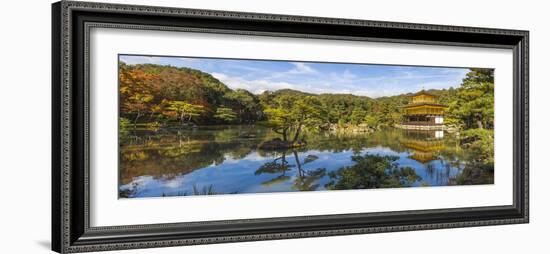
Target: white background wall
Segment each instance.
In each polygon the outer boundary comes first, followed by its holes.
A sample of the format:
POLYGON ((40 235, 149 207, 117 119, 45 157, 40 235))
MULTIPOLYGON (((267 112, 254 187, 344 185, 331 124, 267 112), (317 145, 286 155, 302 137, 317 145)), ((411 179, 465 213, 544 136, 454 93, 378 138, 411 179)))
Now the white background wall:
MULTIPOLYGON (((550 20, 545 1, 481 1, 475 0, 445 1, 413 0, 357 1, 283 0, 257 1, 235 0, 190 0, 186 1, 150 0, 119 0, 114 2, 150 4, 226 10, 334 17, 501 28, 524 29, 531 31, 531 220, 531 224, 363 235, 256 242, 127 251, 123 253, 296 253, 301 252, 330 253, 358 252, 411 253, 506 253, 510 252, 545 253, 549 248, 543 241, 548 239, 548 227, 550 223, 550 203, 547 196, 550 192, 550 170, 546 163, 548 135, 546 124, 550 124, 548 117, 550 80, 547 75, 550 64, 550 32, 547 24, 550 20)), ((4 1, 0 10, 1 41, 0 46, 0 155, 0 200, 2 208, 0 214, 0 253, 48 253, 50 243, 50 69, 50 1, 4 1)))

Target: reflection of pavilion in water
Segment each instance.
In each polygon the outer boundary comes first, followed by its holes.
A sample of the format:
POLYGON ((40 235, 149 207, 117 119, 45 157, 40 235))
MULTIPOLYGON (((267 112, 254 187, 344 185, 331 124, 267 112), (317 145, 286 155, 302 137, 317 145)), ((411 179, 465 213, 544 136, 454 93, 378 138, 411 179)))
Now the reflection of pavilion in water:
POLYGON ((424 164, 437 159, 437 155, 444 147, 443 136, 444 138, 444 131, 438 130, 439 131, 427 130, 404 130, 404 138, 400 141, 405 147, 411 150, 411 158, 419 162, 424 164))
POLYGON ((451 173, 451 166, 448 162, 442 165, 434 162, 439 159, 440 152, 445 149, 444 139, 444 131, 440 130, 404 130, 404 136, 400 141, 402 145, 409 149, 410 153, 409 158, 421 163, 424 167, 427 178, 428 177, 440 185, 446 184, 451 173))

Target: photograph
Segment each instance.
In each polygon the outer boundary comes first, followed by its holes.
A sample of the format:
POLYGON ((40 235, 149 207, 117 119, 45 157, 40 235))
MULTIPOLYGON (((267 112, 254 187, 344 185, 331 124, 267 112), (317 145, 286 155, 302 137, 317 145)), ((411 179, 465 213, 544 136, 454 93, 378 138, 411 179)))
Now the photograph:
POLYGON ((485 185, 494 183, 494 69, 470 67, 419 66, 361 63, 309 62, 290 60, 242 59, 118 54, 118 90, 119 198, 169 197, 180 196, 373 189, 387 188, 485 185))
POLYGON ((5 88, 19 90, 4 93, 6 132, 10 151, 20 151, 21 156, 7 156, 5 191, 13 209, 6 209, 9 235, 20 232, 22 237, 10 237, 6 253, 77 253, 137 251, 167 253, 280 253, 313 252, 320 254, 367 248, 375 252, 391 252, 465 253, 474 249, 485 253, 536 250, 543 246, 550 207, 541 193, 548 193, 549 170, 538 170, 545 158, 547 117, 535 117, 548 108, 544 64, 548 35, 542 21, 548 16, 541 4, 462 1, 450 7, 433 2, 298 1, 172 1, 62 1, 9 8, 15 10, 36 7, 29 20, 18 17, 28 12, 6 11, 9 20, 29 22, 3 22, 20 32, 9 37, 6 64, 15 67, 7 71, 5 88), (34 216, 23 216, 25 210, 51 210, 34 216))

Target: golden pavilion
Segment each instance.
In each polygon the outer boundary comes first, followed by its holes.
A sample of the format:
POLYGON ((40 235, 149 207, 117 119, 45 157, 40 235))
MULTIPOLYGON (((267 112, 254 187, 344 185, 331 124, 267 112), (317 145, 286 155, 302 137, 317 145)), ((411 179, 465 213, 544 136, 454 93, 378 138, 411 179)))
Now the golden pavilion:
POLYGON ((411 102, 407 105, 403 106, 404 112, 404 120, 400 127, 406 129, 440 130, 444 129, 444 112, 448 105, 439 104, 437 101, 437 95, 428 92, 422 89, 421 91, 412 95, 411 102))

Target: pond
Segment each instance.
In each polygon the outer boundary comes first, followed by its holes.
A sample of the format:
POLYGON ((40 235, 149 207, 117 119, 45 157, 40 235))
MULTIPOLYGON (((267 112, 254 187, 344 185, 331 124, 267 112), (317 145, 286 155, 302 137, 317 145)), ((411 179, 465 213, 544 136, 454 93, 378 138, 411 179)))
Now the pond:
POLYGON ((120 144, 119 194, 120 198, 253 193, 325 190, 439 186, 469 184, 473 181, 456 181, 463 178, 465 174, 477 184, 492 184, 493 175, 481 175, 464 172, 466 168, 475 166, 476 155, 461 147, 454 134, 441 131, 415 131, 390 128, 370 133, 327 132, 306 134, 307 145, 295 149, 277 150, 263 150, 258 148, 261 143, 278 136, 268 128, 257 125, 234 125, 230 126, 201 126, 197 128, 167 132, 135 131, 120 144))

